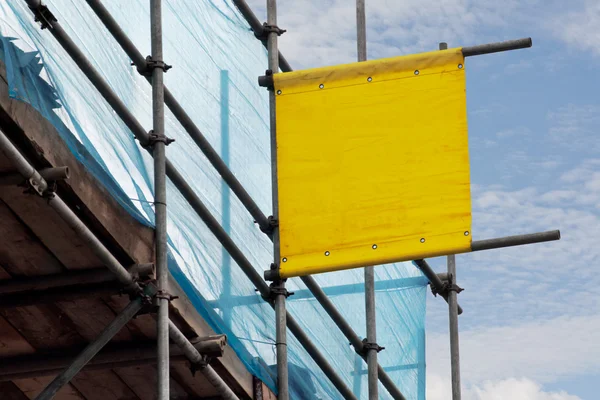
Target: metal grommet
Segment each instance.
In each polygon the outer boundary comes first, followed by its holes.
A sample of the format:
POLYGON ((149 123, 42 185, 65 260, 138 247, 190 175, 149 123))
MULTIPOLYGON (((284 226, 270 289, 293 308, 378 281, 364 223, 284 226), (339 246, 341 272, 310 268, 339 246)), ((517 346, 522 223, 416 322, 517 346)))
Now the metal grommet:
POLYGON ((283 258, 282 259, 283 262, 287 262, 287 258, 285 257, 283 258))
POLYGON ((325 88, 324 87, 324 84, 320 84, 319 87, 321 89, 325 88))
POLYGON ((421 238, 420 241, 422 243, 426 242, 425 241, 425 238, 421 238))
POLYGON ((329 256, 330 254, 330 252, 329 251, 325 251, 324 255, 325 253, 325 256, 329 256))
POLYGON ((377 249, 378 245, 377 247, 377 244, 373 244, 372 246, 372 250, 373 248, 374 250, 377 249))
POLYGON ((463 68, 463 64, 458 64, 458 68, 461 69, 463 68))
POLYGON ((419 75, 419 70, 415 70, 414 73, 415 75, 419 75))
POLYGON ((367 80, 369 82, 373 81, 372 80, 372 77, 368 77, 367 80))
POLYGON ((469 234, 469 231, 465 231, 464 234, 465 236, 469 236, 470 232, 469 234))
POLYGON ((277 90, 277 94, 279 95, 283 92, 281 90, 277 90))

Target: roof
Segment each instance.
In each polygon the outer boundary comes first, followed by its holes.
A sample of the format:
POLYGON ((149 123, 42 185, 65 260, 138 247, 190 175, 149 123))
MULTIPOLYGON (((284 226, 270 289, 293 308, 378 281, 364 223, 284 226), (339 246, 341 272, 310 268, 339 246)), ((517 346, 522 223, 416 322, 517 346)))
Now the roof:
MULTIPOLYGON (((0 393, 6 398, 23 399, 35 397, 62 367, 102 330, 129 301, 128 296, 119 294, 120 287, 90 249, 64 221, 39 197, 24 193, 24 187, 12 185, 0 188, 0 275, 0 393)), ((57 191, 65 201, 108 248, 123 265, 153 262, 153 230, 132 218, 77 160, 56 133, 54 127, 29 105, 9 98, 4 65, 0 62, 0 128, 5 133, 36 168, 68 166, 71 174, 68 181, 58 183, 57 191)), ((154 343, 155 323, 153 314, 144 314, 136 317, 114 338, 104 350, 59 393, 56 399, 107 399, 111 398, 152 399, 155 391, 154 343)), ((172 347, 171 398, 182 399, 216 398, 217 392, 201 373, 193 375, 182 353, 172 347)), ((169 290, 180 297, 173 302, 171 314, 179 328, 190 338, 214 334, 171 277, 169 290)), ((253 398, 253 378, 230 348, 226 348, 224 357, 212 362, 214 369, 243 398, 253 398)), ((0 175, 12 174, 15 169, 0 151, 0 175)))

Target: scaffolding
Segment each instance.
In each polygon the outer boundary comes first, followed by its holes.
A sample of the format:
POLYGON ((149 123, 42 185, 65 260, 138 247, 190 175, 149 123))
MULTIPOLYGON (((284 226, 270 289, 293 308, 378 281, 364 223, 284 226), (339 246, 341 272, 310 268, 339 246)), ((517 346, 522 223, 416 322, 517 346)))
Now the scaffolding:
MULTIPOLYGON (((269 90, 273 211, 269 218, 265 215, 182 107, 163 83, 163 75, 170 67, 163 58, 162 44, 163 38, 161 0, 150 0, 151 14, 151 56, 144 57, 99 0, 85 0, 89 6, 129 57, 139 72, 152 86, 153 130, 148 133, 64 30, 51 11, 41 0, 24 0, 33 13, 36 21, 56 39, 98 91, 154 159, 154 171, 156 219, 156 262, 157 278, 154 284, 142 284, 123 266, 60 198, 47 187, 48 174, 55 171, 36 171, 0 130, 0 148, 39 196, 48 197, 47 204, 79 234, 117 278, 132 300, 95 340, 91 343, 43 390, 37 399, 50 399, 97 354, 108 341, 134 316, 144 308, 157 312, 157 399, 169 399, 169 339, 176 343, 192 364, 197 366, 225 399, 238 398, 206 361, 206 355, 202 354, 169 319, 169 303, 173 298, 167 291, 167 212, 166 179, 169 178, 267 302, 274 308, 276 321, 277 377, 278 399, 289 400, 287 329, 293 334, 335 387, 344 399, 356 399, 355 395, 286 309, 286 300, 291 294, 286 289, 285 280, 278 276, 276 268, 266 270, 264 279, 166 156, 168 144, 173 140, 165 135, 165 104, 184 128, 261 229, 273 241, 274 267, 280 262, 279 252, 275 91, 269 90)), ((365 267, 366 338, 362 341, 323 290, 310 275, 299 277, 353 347, 358 360, 363 359, 367 365, 369 399, 379 399, 377 389, 379 381, 395 400, 406 398, 377 361, 377 353, 383 349, 377 344, 375 317, 375 288, 373 266, 365 267)), ((436 274, 424 259, 413 261, 427 278, 434 294, 439 294, 448 303, 450 327, 452 386, 452 400, 460 399, 458 316, 463 312, 457 301, 457 295, 462 290, 457 284, 455 255, 447 255, 447 274, 436 274)), ((232 0, 259 39, 266 46, 268 55, 267 73, 258 79, 262 87, 272 74, 290 72, 292 68, 278 49, 278 36, 284 32, 277 24, 276 0, 267 0, 267 21, 262 25, 244 0, 232 0)), ((471 251, 477 251, 558 240, 560 236, 559 230, 471 242, 471 251)), ((462 48, 463 57, 467 57, 530 47, 533 42, 530 38, 462 48)), ((366 61, 366 27, 365 0, 356 0, 358 61, 366 61)), ((440 43, 440 51, 447 48, 446 43, 440 43)), ((59 287, 61 282, 57 281, 49 287, 59 287)))

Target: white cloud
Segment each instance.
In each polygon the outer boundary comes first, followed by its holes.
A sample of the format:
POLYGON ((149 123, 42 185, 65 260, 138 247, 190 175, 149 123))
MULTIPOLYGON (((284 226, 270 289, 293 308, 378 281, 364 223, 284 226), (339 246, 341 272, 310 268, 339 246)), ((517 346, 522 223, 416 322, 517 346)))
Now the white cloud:
MULTIPOLYGON (((378 58, 437 49, 438 42, 445 41, 451 45, 468 45, 482 42, 507 39, 489 34, 491 29, 505 26, 510 23, 517 23, 527 13, 523 12, 538 0, 507 0, 500 2, 493 0, 371 0, 366 2, 367 14, 367 37, 369 58, 378 58)), ((356 22, 354 1, 338 0, 313 0, 307 1, 279 0, 278 5, 278 24, 289 31, 280 38, 281 50, 295 67, 302 68, 356 61, 356 22)), ((264 21, 264 0, 251 0, 250 3, 264 21)))
POLYGON ((591 312, 600 313, 600 302, 593 289, 600 281, 594 271, 600 256, 600 248, 596 242, 600 234, 600 220, 597 208, 600 202, 600 176, 595 173, 585 176, 585 181, 569 183, 556 182, 556 188, 548 191, 530 188, 515 191, 475 188, 473 195, 473 239, 479 239, 560 229, 562 236, 560 241, 463 255, 459 257, 462 284, 468 289, 461 296, 465 303, 476 304, 467 320, 473 323, 498 325, 512 319, 526 319, 562 315, 578 315, 591 312), (497 297, 511 293, 514 297, 497 301, 497 297))
POLYGON ((575 168, 572 169, 563 173, 560 178, 563 181, 569 183, 573 183, 586 181, 590 175, 594 173, 596 170, 600 170, 600 159, 588 159, 575 168))
MULTIPOLYGON (((547 320, 535 320, 498 327, 476 328, 460 331, 460 350, 462 379, 466 387, 477 386, 485 388, 485 382, 504 380, 515 378, 527 378, 545 384, 554 382, 582 371, 589 374, 600 373, 600 344, 596 339, 600 324, 600 314, 574 317, 565 316, 547 320)), ((428 350, 428 371, 433 375, 449 377, 449 340, 446 333, 428 334, 427 342, 428 350)), ((466 312, 471 311, 465 307, 466 312)))
POLYGON ((569 2, 570 7, 580 5, 581 7, 577 10, 555 15, 548 25, 549 29, 557 36, 571 46, 584 51, 590 51, 600 56, 600 3, 595 0, 587 0, 578 2, 569 2))
MULTIPOLYGON (((487 381, 479 385, 464 388, 462 392, 462 400, 504 400, 508 399, 513 400, 581 400, 579 397, 568 394, 564 391, 556 392, 547 392, 537 383, 531 380, 525 378, 519 379, 512 378, 504 380, 487 381)), ((450 380, 435 375, 428 377, 427 400, 448 400, 451 387, 450 380)))
MULTIPOLYGON (((473 185, 473 230, 474 240, 560 228, 562 235, 561 241, 461 255, 457 259, 459 285, 467 289, 458 296, 464 312, 460 319, 461 368, 464 386, 471 397, 462 397, 471 400, 494 400, 498 398, 518 398, 505 393, 511 386, 520 387, 519 393, 528 393, 524 399, 576 399, 564 393, 546 393, 537 383, 542 385, 567 380, 579 374, 600 374, 600 343, 595 338, 600 327, 600 299, 595 292, 600 282, 596 272, 600 251, 597 240, 600 235, 600 159, 588 159, 557 175, 549 190, 532 187, 512 191, 500 186, 473 185), (500 397, 490 397, 497 391, 504 394, 500 397)), ((428 301, 428 371, 434 376, 450 377, 447 329, 447 309, 443 301, 430 297, 428 301)), ((428 399, 447 399, 447 393, 436 387, 436 377, 427 382, 432 391, 440 390, 440 395, 428 399)), ((435 270, 443 270, 439 260, 431 260, 435 270)))

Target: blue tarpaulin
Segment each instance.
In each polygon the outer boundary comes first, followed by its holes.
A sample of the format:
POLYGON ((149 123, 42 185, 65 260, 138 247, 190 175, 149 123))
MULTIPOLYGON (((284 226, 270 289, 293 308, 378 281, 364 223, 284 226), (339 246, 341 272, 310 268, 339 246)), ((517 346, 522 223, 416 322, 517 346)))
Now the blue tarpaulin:
MULTIPOLYGON (((267 216, 271 207, 271 189, 267 91, 257 86, 257 77, 267 69, 266 51, 233 4, 224 0, 165 0, 163 5, 165 62, 174 66, 165 76, 166 84, 267 216)), ((152 159, 47 30, 41 31, 23 0, 0 1, 0 56, 6 66, 10 96, 30 104, 52 123, 78 160, 85 165, 130 214, 144 224, 154 226, 152 159)), ((251 283, 169 180, 168 197, 169 269, 198 311, 216 332, 228 334, 229 344, 251 372, 275 391, 275 321, 273 309, 262 300, 251 283)), ((410 262, 376 267, 378 343, 386 348, 379 356, 380 363, 408 399, 424 400, 425 396, 425 278, 410 262)), ((247 211, 215 171, 168 109, 166 115, 166 135, 177 140, 167 148, 167 156, 261 274, 272 263, 272 243, 258 228, 247 211)), ((87 5, 80 0, 47 0, 47 4, 67 32, 143 126, 151 130, 151 87, 130 63, 128 58, 87 5)), ((288 309, 329 362, 359 398, 367 398, 366 364, 358 358, 346 339, 298 278, 288 280, 288 289, 298 294, 289 298, 288 309)), ((365 336, 363 270, 359 269, 314 276, 359 335, 365 336)), ((292 399, 336 399, 342 397, 290 332, 289 337, 290 384, 292 399)), ((150 54, 150 29, 149 2, 140 0, 107 0, 103 3, 143 54, 150 54)), ((380 398, 391 398, 381 385, 380 398)))

